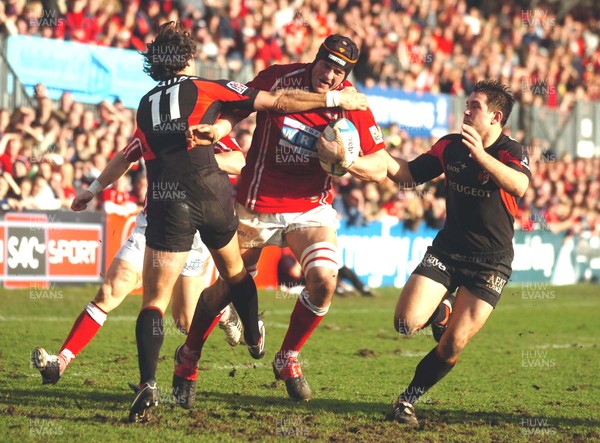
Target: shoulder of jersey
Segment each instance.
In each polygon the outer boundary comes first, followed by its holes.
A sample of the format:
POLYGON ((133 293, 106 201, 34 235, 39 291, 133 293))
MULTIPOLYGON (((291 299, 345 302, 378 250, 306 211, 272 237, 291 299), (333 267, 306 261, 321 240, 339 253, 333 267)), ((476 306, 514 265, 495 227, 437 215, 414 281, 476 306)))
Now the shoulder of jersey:
POLYGON ((505 134, 503 134, 505 138, 506 139, 502 142, 505 144, 512 147, 512 146, 520 148, 523 148, 523 145, 517 140, 505 134))
POLYGON ((452 134, 447 134, 438 139, 438 143, 440 141, 450 140, 448 141, 456 141, 461 142, 462 140, 462 135, 458 133, 450 133, 452 134))
POLYGON ((266 69, 278 69, 278 70, 291 72, 302 69, 303 68, 308 68, 310 64, 308 63, 291 63, 289 64, 276 64, 272 65, 268 68, 266 69))

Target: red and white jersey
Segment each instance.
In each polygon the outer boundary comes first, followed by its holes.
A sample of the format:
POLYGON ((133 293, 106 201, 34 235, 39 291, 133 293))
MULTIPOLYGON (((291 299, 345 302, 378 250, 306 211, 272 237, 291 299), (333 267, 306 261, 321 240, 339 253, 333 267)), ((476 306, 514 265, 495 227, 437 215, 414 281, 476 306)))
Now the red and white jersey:
MULTIPOLYGON (((339 108, 322 108, 301 113, 285 114, 264 111, 257 114, 257 124, 249 151, 239 180, 237 200, 246 207, 257 212, 274 213, 305 212, 319 206, 331 204, 333 199, 331 188, 332 178, 321 168, 317 156, 317 139, 328 124, 337 118, 344 117, 352 121, 360 135, 362 155, 370 154, 384 148, 382 136, 371 111, 344 111, 339 108)), ((273 65, 261 72, 255 79, 248 83, 251 88, 262 90, 291 89, 296 88, 310 90, 311 64, 296 64, 286 65, 273 65)), ((339 90, 352 85, 349 81, 344 81, 339 90)))
MULTIPOLYGON (((228 135, 227 135, 222 138, 213 146, 214 150, 214 154, 217 154, 225 152, 236 151, 243 152, 241 148, 235 139, 228 135)), ((142 149, 138 149, 139 143, 134 134, 134 136, 130 142, 124 150, 130 154, 125 157, 130 161, 136 161, 140 159, 143 153, 142 149)), ((136 220, 136 224, 141 227, 145 227, 147 223, 145 221, 147 200, 144 200, 143 208, 140 212, 143 218, 138 217, 136 220), (138 223, 143 221, 143 224, 138 223)), ((238 176, 230 175, 230 180, 234 179, 238 176)))

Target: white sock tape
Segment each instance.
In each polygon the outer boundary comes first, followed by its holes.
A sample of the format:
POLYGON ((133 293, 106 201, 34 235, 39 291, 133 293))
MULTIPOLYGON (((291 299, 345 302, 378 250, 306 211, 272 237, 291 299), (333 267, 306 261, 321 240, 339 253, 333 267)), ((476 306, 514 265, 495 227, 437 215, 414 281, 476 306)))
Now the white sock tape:
POLYGON ((328 311, 330 307, 330 304, 325 307, 320 308, 315 306, 308 298, 308 292, 305 288, 301 293, 299 297, 299 301, 309 310, 317 316, 324 316, 328 311))
POLYGON ((107 314, 95 305, 94 303, 90 302, 86 307, 85 309, 92 319, 101 326, 103 325, 107 317, 107 314))

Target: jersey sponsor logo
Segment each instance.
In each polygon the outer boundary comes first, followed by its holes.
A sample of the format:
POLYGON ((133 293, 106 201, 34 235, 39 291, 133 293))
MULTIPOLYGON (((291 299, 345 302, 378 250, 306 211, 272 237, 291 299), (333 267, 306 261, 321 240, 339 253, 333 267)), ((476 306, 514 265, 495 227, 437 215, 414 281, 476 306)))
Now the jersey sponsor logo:
POLYGON ((499 294, 501 294, 503 288, 507 282, 508 281, 499 276, 490 275, 486 280, 487 284, 486 283, 486 288, 491 289, 499 294))
POLYGON ((472 196, 476 197, 487 198, 491 197, 491 191, 486 190, 473 187, 457 183, 451 180, 448 180, 448 184, 451 189, 455 191, 463 194, 472 196))
POLYGON ((459 174, 462 170, 466 169, 466 165, 464 162, 461 161, 457 162, 451 163, 446 166, 446 169, 454 173, 459 174))
POLYGON ((240 94, 244 94, 244 92, 248 90, 247 86, 238 82, 232 81, 228 82, 226 86, 240 94))
POLYGON ((528 157, 525 155, 523 155, 522 159, 520 164, 527 169, 530 170, 528 157))
POLYGON ((369 130, 375 143, 378 144, 383 142, 383 137, 381 132, 378 126, 374 125, 369 128, 369 130))
POLYGON ((279 164, 308 164, 310 157, 316 157, 317 146, 316 145, 320 132, 289 117, 285 117, 281 131, 281 137, 276 147, 276 156, 275 161, 279 164))

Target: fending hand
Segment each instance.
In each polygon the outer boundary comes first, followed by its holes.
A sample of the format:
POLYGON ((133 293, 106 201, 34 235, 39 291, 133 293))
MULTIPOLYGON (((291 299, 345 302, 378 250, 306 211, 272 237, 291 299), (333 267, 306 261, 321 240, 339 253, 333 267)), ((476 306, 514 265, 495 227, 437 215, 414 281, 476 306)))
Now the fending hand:
POLYGON ((88 203, 92 200, 94 196, 91 191, 85 190, 80 194, 75 197, 71 205, 71 209, 76 212, 82 211, 87 208, 88 203))
POLYGON ((364 94, 360 93, 354 88, 344 88, 340 93, 340 102, 339 106, 343 109, 348 110, 368 110, 368 103, 367 98, 364 94))
POLYGON ((198 145, 203 146, 208 146, 213 144, 217 142, 220 138, 220 134, 218 130, 214 125, 201 124, 199 125, 191 126, 186 130, 185 134, 188 145, 193 147, 198 145))

